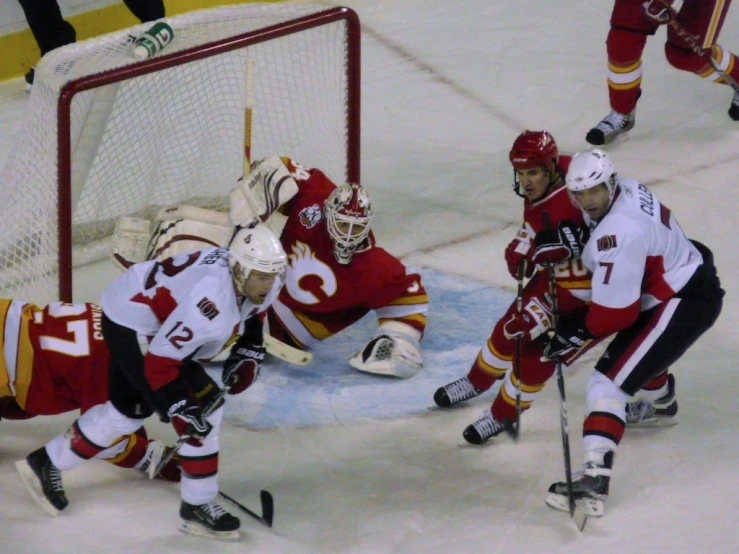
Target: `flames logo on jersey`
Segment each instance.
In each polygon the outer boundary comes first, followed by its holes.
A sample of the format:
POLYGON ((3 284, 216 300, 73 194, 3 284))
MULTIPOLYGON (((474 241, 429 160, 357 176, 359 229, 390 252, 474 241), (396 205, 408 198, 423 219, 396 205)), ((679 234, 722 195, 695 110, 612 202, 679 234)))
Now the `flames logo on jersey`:
POLYGON ((324 294, 329 297, 335 295, 338 289, 337 279, 331 267, 319 259, 307 244, 297 241, 292 247, 292 253, 288 255, 288 270, 286 276, 285 288, 290 296, 304 305, 314 305, 320 303, 321 299, 312 292, 303 288, 301 284, 301 279, 313 274, 321 280, 319 287, 324 294))
POLYGON ((299 212, 299 220, 301 224, 305 227, 309 229, 313 227, 317 224, 322 220, 322 212, 321 207, 317 204, 313 205, 305 208, 299 212))
POLYGON ((603 251, 607 251, 613 248, 617 248, 617 240, 615 235, 607 235, 602 237, 597 240, 597 249, 599 252, 603 251))

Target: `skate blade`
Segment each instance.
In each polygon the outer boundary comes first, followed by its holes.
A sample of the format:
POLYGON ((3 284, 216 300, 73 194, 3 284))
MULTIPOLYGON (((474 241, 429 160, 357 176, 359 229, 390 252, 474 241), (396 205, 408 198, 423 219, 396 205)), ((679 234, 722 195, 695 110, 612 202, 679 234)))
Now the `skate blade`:
MULTIPOLYGON (((604 503, 601 499, 587 498, 576 500, 576 506, 580 508, 585 516, 590 517, 603 517, 604 513, 604 503)), ((548 506, 556 510, 569 513, 569 502, 567 496, 553 493, 549 493, 545 501, 548 506)))
POLYGON ((234 541, 239 540, 241 535, 238 530, 228 531, 213 531, 198 523, 187 521, 182 521, 178 529, 185 534, 213 539, 234 541))
POLYGON ((46 497, 43 493, 40 481, 33 470, 25 459, 15 462, 16 469, 24 484, 34 500, 45 512, 53 517, 57 517, 60 512, 46 497))
POLYGON ((660 417, 631 423, 627 422, 626 427, 635 429, 642 428, 656 428, 669 427, 679 424, 678 416, 673 416, 671 417, 660 417))

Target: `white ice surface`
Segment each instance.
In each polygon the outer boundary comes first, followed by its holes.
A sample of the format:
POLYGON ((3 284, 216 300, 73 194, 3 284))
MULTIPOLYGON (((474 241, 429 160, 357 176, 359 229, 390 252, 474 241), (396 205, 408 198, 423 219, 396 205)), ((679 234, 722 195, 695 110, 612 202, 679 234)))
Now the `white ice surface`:
MULTIPOLYGON (((510 296, 511 281, 502 264, 502 251, 521 216, 521 201, 511 192, 508 148, 522 128, 549 129, 565 153, 584 149, 584 133, 608 112, 605 78, 605 43, 611 2, 483 0, 349 0, 363 21, 362 176, 375 198, 377 234, 385 247, 422 271, 432 294, 426 370, 413 380, 399 383, 357 375, 342 360, 365 341, 372 328, 370 320, 319 349, 315 364, 304 369, 273 366, 253 390, 228 402, 229 422, 222 431, 220 486, 226 492, 256 510, 259 488, 269 489, 276 498, 275 526, 271 531, 243 516, 244 538, 238 543, 213 543, 177 533, 178 488, 147 480, 97 461, 64 475, 71 506, 59 517, 51 520, 32 503, 16 476, 12 463, 68 426, 75 414, 0 424, 0 550, 1 554, 263 552, 267 553, 586 552, 739 553, 734 517, 739 509, 739 436, 736 364, 738 250, 736 236, 739 163, 739 125, 726 117, 732 92, 670 68, 663 56, 664 28, 649 42, 644 59, 644 93, 631 139, 610 151, 621 175, 641 179, 673 210, 688 235, 712 247, 727 294, 721 320, 676 366, 681 424, 668 429, 628 431, 619 449, 605 519, 591 521, 581 535, 565 515, 544 507, 546 487, 563 475, 556 386, 552 381, 526 415, 519 445, 502 438, 486 448, 460 447, 461 432, 489 403, 493 392, 449 413, 425 410, 436 387, 463 374, 510 296)), ((28 102, 20 79, 0 84, 0 163, 5 159, 28 102)), ((579 466, 585 380, 591 371, 592 358, 576 367, 567 382, 573 465, 579 466)), ((116 271, 106 261, 75 274, 76 298, 94 301, 116 271)), ((728 16, 720 43, 739 50, 739 21, 735 11, 728 16)), ((152 420, 150 434, 172 440, 172 430, 152 420)))

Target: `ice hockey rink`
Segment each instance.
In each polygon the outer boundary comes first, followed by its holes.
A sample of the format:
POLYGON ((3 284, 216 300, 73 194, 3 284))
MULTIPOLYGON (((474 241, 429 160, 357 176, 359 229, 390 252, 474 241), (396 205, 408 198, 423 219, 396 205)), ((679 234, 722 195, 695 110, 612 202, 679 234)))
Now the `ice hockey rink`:
MULTIPOLYGON (((496 319, 513 297, 513 281, 506 272, 502 252, 521 219, 522 202, 511 190, 510 144, 523 129, 548 129, 565 153, 585 149, 584 134, 609 111, 605 81, 605 41, 612 2, 517 0, 346 0, 362 20, 362 180, 373 192, 378 241, 423 275, 431 300, 423 373, 404 383, 357 374, 345 361, 374 332, 371 319, 320 346, 311 366, 297 368, 273 363, 264 369, 259 383, 227 404, 228 423, 221 429, 220 489, 258 512, 258 491, 267 488, 275 497, 275 524, 270 530, 241 513, 243 538, 235 543, 211 541, 178 533, 179 488, 95 461, 63 476, 70 505, 58 518, 50 518, 33 503, 15 474, 13 463, 67 427, 75 414, 0 423, 0 552, 4 554, 73 553, 352 553, 652 553, 739 553, 735 516, 739 508, 739 402, 737 379, 738 271, 737 223, 739 160, 739 124, 726 116, 733 92, 671 68, 663 57, 664 29, 649 41, 644 60, 643 94, 631 138, 609 150, 620 175, 640 179, 674 211, 687 235, 712 247, 727 296, 719 322, 674 366, 680 407, 679 426, 627 431, 619 449, 604 519, 591 520, 581 534, 566 515, 544 506, 547 487, 564 476, 556 383, 553 379, 523 419, 521 440, 517 445, 501 435, 485 447, 460 446, 462 429, 481 415, 496 393, 491 391, 460 408, 445 412, 429 409, 434 389, 465 373, 496 319)), ((0 164, 6 159, 29 102, 21 79, 0 83, 0 164)), ((567 386, 573 469, 579 469, 585 383, 595 361, 592 356, 569 371, 567 386)), ((117 272, 107 260, 75 273, 76 300, 94 301, 117 272)), ((729 50, 739 51, 739 15, 735 6, 718 41, 729 50)), ((149 434, 174 441, 174 431, 152 419, 149 434)))

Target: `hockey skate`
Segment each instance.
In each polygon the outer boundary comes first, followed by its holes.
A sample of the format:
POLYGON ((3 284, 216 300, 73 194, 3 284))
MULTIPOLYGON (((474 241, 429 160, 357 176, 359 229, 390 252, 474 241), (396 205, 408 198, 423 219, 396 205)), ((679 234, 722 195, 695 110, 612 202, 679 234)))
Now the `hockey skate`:
POLYGON ((728 114, 731 119, 735 121, 739 121, 739 91, 735 91, 733 98, 732 103, 728 111, 728 114))
POLYGON ((635 123, 635 110, 628 114, 622 114, 612 110, 611 113, 602 120, 586 134, 586 141, 592 145, 597 146, 603 146, 611 144, 617 137, 625 134, 633 128, 635 123))
POLYGON ((673 374, 668 374, 668 392, 660 398, 652 402, 642 399, 627 403, 626 408, 626 425, 630 427, 650 427, 674 425, 678 423, 676 415, 678 411, 675 388, 675 380, 673 374))
POLYGON ((464 439, 469 443, 475 445, 481 445, 485 443, 491 438, 496 436, 506 430, 506 425, 502 422, 498 422, 488 410, 484 416, 465 428, 463 435, 464 439))
POLYGON ((464 377, 437 389, 434 395, 434 402, 440 407, 449 407, 480 395, 483 391, 474 387, 467 376, 464 377))
POLYGON ((63 488, 61 472, 50 460, 44 446, 28 455, 25 459, 15 462, 16 469, 25 485, 33 498, 45 512, 55 517, 69 504, 63 488))
POLYGON ((224 540, 238 540, 239 536, 240 520, 226 511, 214 501, 201 505, 192 505, 182 501, 180 509, 180 515, 182 522, 179 528, 182 532, 193 535, 224 540))
MULTIPOLYGON (((600 465, 593 462, 586 462, 582 475, 572 479, 572 493, 574 501, 582 508, 584 514, 589 517, 602 517, 604 513, 604 504, 609 492, 609 484, 614 456, 614 452, 607 452, 604 458, 604 464, 600 465)), ((557 482, 550 486, 546 500, 547 506, 560 511, 569 512, 569 504, 567 486, 567 482, 557 482)))

